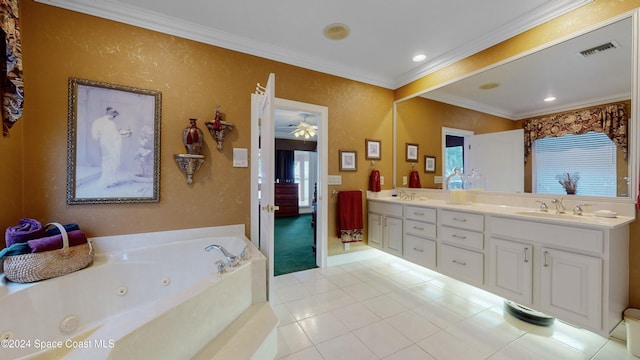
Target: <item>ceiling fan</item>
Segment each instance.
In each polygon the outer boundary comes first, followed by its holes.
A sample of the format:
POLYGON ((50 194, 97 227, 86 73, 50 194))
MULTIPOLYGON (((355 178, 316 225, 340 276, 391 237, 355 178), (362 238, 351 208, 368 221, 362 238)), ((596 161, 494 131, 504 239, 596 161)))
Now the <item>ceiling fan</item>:
POLYGON ((306 122, 306 119, 300 122, 295 128, 295 129, 290 132, 290 134, 292 134, 296 137, 304 137, 306 140, 315 136, 317 132, 317 127, 316 125, 312 125, 306 122))

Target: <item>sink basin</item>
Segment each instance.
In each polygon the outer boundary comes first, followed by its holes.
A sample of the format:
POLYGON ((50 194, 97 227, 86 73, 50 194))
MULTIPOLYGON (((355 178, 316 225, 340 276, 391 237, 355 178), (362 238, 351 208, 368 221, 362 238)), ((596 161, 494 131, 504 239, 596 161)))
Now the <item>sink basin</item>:
POLYGON ((523 211, 521 212, 516 212, 516 214, 521 215, 537 217, 546 218, 557 219, 570 218, 575 217, 575 215, 567 214, 568 213, 560 214, 550 212, 530 211, 523 211))

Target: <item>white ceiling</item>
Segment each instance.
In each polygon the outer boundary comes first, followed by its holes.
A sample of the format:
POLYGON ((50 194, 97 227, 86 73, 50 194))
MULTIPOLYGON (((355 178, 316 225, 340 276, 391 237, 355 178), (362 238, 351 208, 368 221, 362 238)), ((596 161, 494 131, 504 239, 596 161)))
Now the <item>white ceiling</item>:
POLYGON ((391 89, 395 89, 427 74, 591 1, 587 0, 490 0, 481 1, 459 0, 334 0, 312 1, 286 0, 238 0, 234 1, 206 0, 35 0, 40 2, 222 47, 391 89), (323 37, 323 27, 333 23, 343 23, 349 26, 351 33, 346 39, 337 41, 323 37), (427 54, 427 59, 421 63, 412 62, 412 57, 419 53, 427 54))
POLYGON ((632 88, 632 49, 632 18, 627 18, 579 36, 471 76, 422 95, 427 98, 515 120, 541 115, 630 99, 632 88), (604 51, 585 58, 579 52, 599 46, 609 42, 615 42, 619 47, 604 51), (500 84, 496 88, 484 90, 479 87, 493 83, 500 84), (542 101, 547 96, 555 96, 557 101, 549 102, 542 101))

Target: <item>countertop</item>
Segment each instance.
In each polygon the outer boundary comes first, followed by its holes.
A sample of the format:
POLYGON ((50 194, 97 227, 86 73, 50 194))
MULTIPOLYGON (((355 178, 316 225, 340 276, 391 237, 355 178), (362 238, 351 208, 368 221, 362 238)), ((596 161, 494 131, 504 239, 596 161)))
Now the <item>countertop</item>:
POLYGON ((636 218, 625 216, 617 216, 613 218, 601 217, 595 216, 589 207, 585 207, 582 215, 573 215, 572 208, 568 208, 565 214, 556 214, 555 209, 550 205, 548 212, 543 212, 536 208, 532 208, 513 206, 477 203, 461 204, 451 204, 446 201, 424 197, 419 197, 409 200, 402 200, 398 197, 379 197, 377 198, 369 198, 368 201, 378 201, 412 206, 427 207, 496 216, 506 217, 523 220, 576 226, 582 227, 611 229, 631 223, 636 218))

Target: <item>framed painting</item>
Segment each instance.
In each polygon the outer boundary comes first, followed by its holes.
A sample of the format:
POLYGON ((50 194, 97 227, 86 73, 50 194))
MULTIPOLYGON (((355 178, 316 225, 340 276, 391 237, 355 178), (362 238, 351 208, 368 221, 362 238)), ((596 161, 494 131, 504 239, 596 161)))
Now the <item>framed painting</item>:
POLYGON ((424 158, 425 158, 425 173, 433 173, 435 172, 436 164, 436 158, 433 156, 426 155, 424 158))
POLYGON ((380 160, 381 158, 381 141, 377 140, 365 139, 366 157, 366 159, 375 160, 380 160))
POLYGON ((159 201, 161 92, 77 78, 70 78, 68 82, 67 204, 142 203, 159 201))
POLYGON ((418 162, 418 148, 419 150, 418 144, 406 143, 406 161, 409 162, 418 162))
POLYGON ((357 171, 357 152, 352 150, 339 150, 340 156, 340 171, 357 171))

